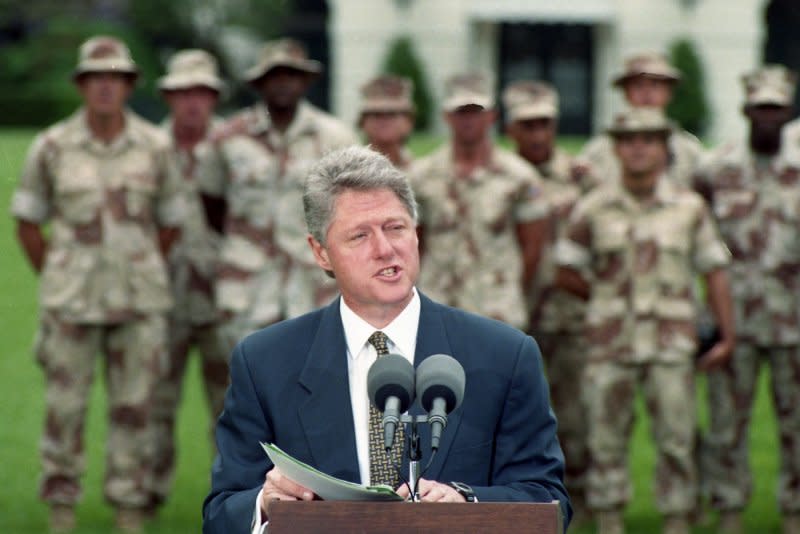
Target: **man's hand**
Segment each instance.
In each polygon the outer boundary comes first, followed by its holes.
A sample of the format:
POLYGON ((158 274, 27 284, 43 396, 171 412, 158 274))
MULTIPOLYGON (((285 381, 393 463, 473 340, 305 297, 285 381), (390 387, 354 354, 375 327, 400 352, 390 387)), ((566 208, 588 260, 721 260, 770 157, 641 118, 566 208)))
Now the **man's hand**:
POLYGON ((287 478, 276 466, 266 474, 264 483, 262 487, 262 498, 260 504, 263 518, 267 516, 266 512, 268 503, 275 500, 283 500, 294 501, 301 500, 310 501, 314 499, 314 495, 312 491, 287 478))
MULTIPOLYGON (((419 495, 422 502, 465 502, 465 498, 453 488, 449 485, 425 479, 420 479, 418 486, 419 495)), ((403 498, 409 498, 409 491, 407 485, 402 485, 396 492, 403 498)))
POLYGON ((714 344, 711 348, 698 359, 697 364, 698 370, 705 372, 724 366, 730 360, 734 346, 734 341, 723 339, 714 344))

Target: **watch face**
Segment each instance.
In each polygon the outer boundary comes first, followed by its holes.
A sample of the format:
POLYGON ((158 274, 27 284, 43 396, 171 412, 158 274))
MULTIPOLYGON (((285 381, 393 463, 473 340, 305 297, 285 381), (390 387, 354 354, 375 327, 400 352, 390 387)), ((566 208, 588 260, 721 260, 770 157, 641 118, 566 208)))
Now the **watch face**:
POLYGON ((464 497, 467 502, 475 502, 475 496, 473 491, 471 487, 466 484, 459 482, 450 482, 451 487, 453 487, 458 493, 464 497))

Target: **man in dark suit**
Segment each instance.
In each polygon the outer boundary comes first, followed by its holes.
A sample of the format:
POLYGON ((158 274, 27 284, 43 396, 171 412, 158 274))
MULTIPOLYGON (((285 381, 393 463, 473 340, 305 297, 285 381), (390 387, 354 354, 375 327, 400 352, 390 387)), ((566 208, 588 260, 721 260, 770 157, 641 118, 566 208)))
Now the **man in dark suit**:
MULTIPOLYGON (((437 455, 418 488, 423 502, 488 501, 560 502, 566 525, 572 512, 563 483, 563 456, 555 435, 556 421, 549 404, 539 351, 533 339, 502 323, 437 304, 415 290, 419 268, 416 205, 408 180, 384 157, 366 148, 353 147, 326 155, 308 176, 303 198, 310 245, 318 265, 336 279, 342 296, 325 308, 256 332, 238 344, 231 360, 231 384, 217 429, 218 456, 212 470, 212 489, 204 504, 204 534, 262 532, 269 500, 312 500, 312 492, 285 477, 268 459, 258 442, 271 442, 298 459, 336 477, 354 482, 399 484, 390 471, 381 471, 377 457, 386 453, 370 446, 369 430, 371 418, 365 380, 370 364, 388 348, 416 365, 433 353, 451 354, 465 368, 466 382, 463 405, 450 414, 437 455)), ((430 458, 430 432, 425 424, 420 429, 424 460, 430 458)), ((407 488, 399 487, 397 492, 406 497, 407 488)))

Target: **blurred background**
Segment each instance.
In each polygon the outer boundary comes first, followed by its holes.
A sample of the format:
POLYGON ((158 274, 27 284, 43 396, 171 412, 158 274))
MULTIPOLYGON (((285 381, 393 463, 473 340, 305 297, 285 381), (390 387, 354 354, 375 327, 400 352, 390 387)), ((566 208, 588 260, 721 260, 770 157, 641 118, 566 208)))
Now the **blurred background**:
POLYGON ((778 62, 798 69, 800 63, 800 2, 789 0, 581 0, 554 2, 547 0, 265 0, 29 0, 0 0, 0 124, 41 127, 70 113, 78 103, 69 75, 76 61, 77 47, 87 36, 102 32, 118 35, 128 43, 144 74, 133 101, 134 109, 156 121, 166 113, 153 84, 172 52, 184 47, 202 47, 219 56, 225 75, 234 82, 225 106, 232 110, 250 102, 253 95, 238 81, 264 40, 285 34, 306 42, 311 56, 327 65, 324 77, 312 88, 311 101, 350 121, 355 118, 359 85, 383 70, 409 75, 416 80, 421 130, 443 131, 436 105, 444 78, 458 71, 473 67, 496 73, 497 89, 521 77, 545 79, 557 86, 562 98, 561 133, 586 136, 603 128, 620 99, 608 82, 621 69, 623 58, 641 49, 665 51, 685 75, 670 113, 689 130, 713 142, 744 131, 739 112, 742 94, 739 75, 763 62, 778 62))
MULTIPOLYGON (((437 104, 445 77, 473 67, 496 73, 497 90, 520 77, 549 80, 561 92, 561 144, 574 153, 588 136, 602 129, 622 99, 609 82, 622 68, 623 58, 638 50, 664 51, 684 75, 669 111, 671 116, 710 145, 743 134, 741 74, 764 62, 778 62, 800 70, 800 2, 794 0, 311 0, 0 0, 0 204, 7 206, 28 146, 36 130, 70 115, 81 102, 70 80, 80 44, 91 35, 105 33, 124 38, 143 74, 130 105, 153 122, 162 119, 167 111, 154 85, 173 52, 186 47, 201 47, 217 55, 230 88, 221 110, 223 114, 251 103, 256 95, 240 80, 244 70, 254 62, 263 41, 280 36, 294 36, 306 44, 312 57, 326 64, 324 75, 312 88, 309 100, 354 123, 360 84, 382 71, 402 74, 415 79, 419 135, 411 139, 411 150, 418 156, 431 150, 444 134, 437 104)), ((5 333, 0 375, 0 532, 30 533, 46 531, 47 509, 36 497, 38 465, 37 446, 43 415, 42 377, 30 354, 36 325, 36 281, 15 240, 12 219, 0 217, 0 331, 5 333)), ((196 359, 192 358, 179 419, 179 463, 174 496, 149 532, 199 532, 201 502, 207 493, 211 453, 206 440, 207 416, 201 393, 196 359)), ((750 532, 779 532, 774 496, 777 458, 774 418, 762 375, 751 433, 752 461, 756 478, 755 497, 746 514, 750 532)), ((94 386, 87 432, 86 496, 79 510, 80 534, 109 532, 112 512, 101 497, 105 410, 101 379, 94 386)), ((640 415, 631 449, 631 469, 637 497, 626 512, 630 533, 656 532, 660 521, 651 498, 653 455, 641 402, 636 407, 640 415)), ((714 532, 709 524, 695 527, 694 534, 714 532)))

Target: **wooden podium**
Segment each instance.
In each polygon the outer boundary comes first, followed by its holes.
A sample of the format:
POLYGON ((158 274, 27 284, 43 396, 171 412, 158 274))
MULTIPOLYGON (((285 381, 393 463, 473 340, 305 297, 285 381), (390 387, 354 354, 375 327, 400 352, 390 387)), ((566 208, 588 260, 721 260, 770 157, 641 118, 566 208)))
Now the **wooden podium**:
POLYGON ((299 534, 314 533, 337 534, 374 533, 391 534, 428 533, 444 532, 449 533, 501 533, 562 534, 563 530, 561 511, 557 500, 550 503, 419 503, 397 502, 293 501, 273 501, 268 506, 268 534, 299 534))

